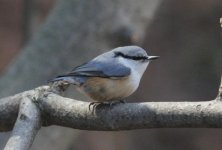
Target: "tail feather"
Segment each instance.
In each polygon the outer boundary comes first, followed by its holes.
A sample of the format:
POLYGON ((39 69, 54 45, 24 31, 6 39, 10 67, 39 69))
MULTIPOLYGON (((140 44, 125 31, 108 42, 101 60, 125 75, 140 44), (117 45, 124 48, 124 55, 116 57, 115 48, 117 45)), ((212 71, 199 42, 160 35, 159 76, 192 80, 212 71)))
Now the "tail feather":
POLYGON ((58 77, 48 80, 48 83, 51 83, 61 81, 71 84, 77 85, 80 83, 77 83, 73 77, 68 77, 58 76, 58 77))
POLYGON ((84 79, 81 79, 77 77, 69 76, 58 76, 58 77, 51 79, 46 82, 50 83, 57 82, 61 81, 65 83, 76 85, 81 85, 84 79))

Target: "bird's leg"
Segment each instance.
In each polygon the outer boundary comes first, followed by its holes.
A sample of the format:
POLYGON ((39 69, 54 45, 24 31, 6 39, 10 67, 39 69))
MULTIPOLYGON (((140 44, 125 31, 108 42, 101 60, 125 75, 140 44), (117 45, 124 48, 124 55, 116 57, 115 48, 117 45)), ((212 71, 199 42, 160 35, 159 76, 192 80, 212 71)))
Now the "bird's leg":
POLYGON ((95 107, 100 104, 104 102, 90 102, 89 106, 89 110, 92 110, 90 109, 92 105, 93 107, 93 109, 92 109, 94 112, 95 107))
POLYGON ((110 102, 91 102, 89 105, 89 110, 91 110, 91 106, 93 106, 92 112, 93 111, 94 113, 95 108, 100 105, 102 106, 103 105, 107 105, 111 106, 115 104, 116 102, 117 101, 112 101, 110 102))
POLYGON ((102 103, 108 105, 111 107, 118 104, 122 104, 127 103, 123 100, 114 100, 116 101, 104 102, 102 103))
POLYGON ((125 100, 121 99, 122 100, 111 101, 110 103, 111 107, 112 105, 121 104, 119 103, 124 104, 126 103, 125 100))
POLYGON ((122 103, 121 104, 127 103, 123 100, 117 100, 119 101, 115 100, 115 101, 105 102, 91 102, 89 105, 89 110, 91 110, 91 106, 93 106, 93 109, 92 109, 94 112, 95 108, 96 107, 99 105, 109 105, 110 108, 115 105, 118 104, 122 103))

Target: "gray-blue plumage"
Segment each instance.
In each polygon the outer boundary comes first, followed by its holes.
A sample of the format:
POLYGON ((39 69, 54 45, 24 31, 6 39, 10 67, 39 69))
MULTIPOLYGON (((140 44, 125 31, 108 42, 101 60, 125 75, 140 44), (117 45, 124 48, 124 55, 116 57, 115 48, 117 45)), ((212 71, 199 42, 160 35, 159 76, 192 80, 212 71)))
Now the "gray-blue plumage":
POLYGON ((80 76, 97 77, 112 78, 112 77, 116 78, 121 77, 125 77, 129 75, 130 73, 130 68, 127 67, 117 62, 103 62, 95 61, 91 61, 87 63, 78 67, 74 68, 68 75, 73 76, 80 76))
POLYGON ((145 50, 137 46, 128 46, 116 48, 108 52, 102 54, 96 57, 90 61, 82 65, 75 68, 67 74, 59 76, 49 81, 49 82, 53 82, 60 81, 57 83, 63 85, 70 84, 74 84, 77 88, 79 90, 88 96, 95 101, 99 102, 108 101, 119 100, 129 96, 139 87, 140 80, 150 61, 159 57, 155 56, 148 56, 145 50))
POLYGON ((116 79, 129 76, 131 71, 130 68, 127 67, 123 65, 118 62, 106 62, 94 61, 90 61, 86 63, 73 69, 70 73, 63 75, 58 76, 55 78, 49 81, 50 82, 58 81, 62 80, 66 81, 70 83, 79 85, 83 84, 88 77, 96 77, 109 78, 116 79))

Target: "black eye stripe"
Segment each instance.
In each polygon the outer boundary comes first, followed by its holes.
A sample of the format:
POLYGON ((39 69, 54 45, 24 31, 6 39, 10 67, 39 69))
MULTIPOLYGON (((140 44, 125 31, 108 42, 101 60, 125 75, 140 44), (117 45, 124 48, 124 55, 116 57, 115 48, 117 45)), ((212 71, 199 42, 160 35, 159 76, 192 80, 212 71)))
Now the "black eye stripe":
POLYGON ((145 60, 148 58, 144 56, 132 56, 126 55, 120 52, 114 52, 115 54, 114 58, 115 57, 119 57, 120 56, 127 59, 138 60, 145 60))

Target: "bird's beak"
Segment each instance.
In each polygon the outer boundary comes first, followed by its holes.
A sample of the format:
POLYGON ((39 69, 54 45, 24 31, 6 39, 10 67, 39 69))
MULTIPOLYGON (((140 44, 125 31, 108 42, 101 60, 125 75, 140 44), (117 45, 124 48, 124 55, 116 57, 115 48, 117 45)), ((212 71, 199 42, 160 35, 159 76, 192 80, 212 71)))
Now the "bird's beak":
POLYGON ((148 61, 152 60, 151 61, 157 59, 161 56, 148 56, 147 60, 150 60, 148 61))

